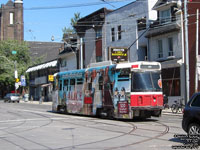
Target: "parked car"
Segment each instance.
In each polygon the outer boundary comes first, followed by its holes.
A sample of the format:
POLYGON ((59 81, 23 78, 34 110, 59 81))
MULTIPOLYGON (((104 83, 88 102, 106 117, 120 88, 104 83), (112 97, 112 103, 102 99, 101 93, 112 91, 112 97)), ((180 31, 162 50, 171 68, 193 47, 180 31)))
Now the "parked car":
POLYGON ((8 103, 13 102, 18 102, 19 104, 20 98, 20 94, 16 93, 7 93, 5 97, 4 98, 4 102, 10 102, 8 103))
POLYGON ((200 92, 198 93, 193 94, 193 95, 190 99, 188 103, 186 105, 183 111, 184 115, 183 113, 182 127, 184 131, 188 133, 188 135, 200 135, 200 92))

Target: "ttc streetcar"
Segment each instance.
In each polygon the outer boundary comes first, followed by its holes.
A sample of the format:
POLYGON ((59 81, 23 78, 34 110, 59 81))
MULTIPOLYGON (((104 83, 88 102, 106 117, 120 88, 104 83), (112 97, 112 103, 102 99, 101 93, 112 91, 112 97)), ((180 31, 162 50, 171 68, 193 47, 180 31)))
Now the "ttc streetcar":
POLYGON ((132 119, 135 117, 148 118, 152 116, 160 117, 163 106, 163 95, 162 91, 161 70, 161 65, 157 62, 152 62, 142 61, 140 62, 114 64, 103 66, 93 67, 85 69, 76 70, 56 73, 54 76, 54 82, 53 101, 52 110, 55 112, 63 111, 68 113, 77 114, 87 115, 106 116, 112 118, 119 118, 132 119))

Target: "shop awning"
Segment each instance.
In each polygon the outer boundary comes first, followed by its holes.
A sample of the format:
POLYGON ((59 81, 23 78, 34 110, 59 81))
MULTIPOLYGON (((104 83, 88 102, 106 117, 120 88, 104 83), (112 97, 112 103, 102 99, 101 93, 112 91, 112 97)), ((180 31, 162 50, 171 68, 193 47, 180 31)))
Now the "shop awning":
POLYGON ((52 85, 50 82, 49 84, 44 84, 40 86, 42 87, 46 87, 52 85))
POLYGON ((29 68, 26 72, 26 73, 33 72, 34 71, 43 69, 51 67, 55 67, 57 64, 57 60, 43 64, 32 67, 29 68))

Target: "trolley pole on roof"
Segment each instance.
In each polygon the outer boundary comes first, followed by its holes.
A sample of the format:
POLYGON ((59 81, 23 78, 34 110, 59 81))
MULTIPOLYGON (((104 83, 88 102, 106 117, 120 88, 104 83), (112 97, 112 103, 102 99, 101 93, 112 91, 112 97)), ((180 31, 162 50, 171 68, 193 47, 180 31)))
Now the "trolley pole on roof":
POLYGON ((188 20, 187 5, 187 0, 184 0, 184 18, 185 22, 184 26, 185 30, 185 60, 186 76, 186 97, 185 101, 186 103, 189 101, 190 87, 190 83, 189 85, 190 80, 189 75, 189 55, 188 40, 188 20))

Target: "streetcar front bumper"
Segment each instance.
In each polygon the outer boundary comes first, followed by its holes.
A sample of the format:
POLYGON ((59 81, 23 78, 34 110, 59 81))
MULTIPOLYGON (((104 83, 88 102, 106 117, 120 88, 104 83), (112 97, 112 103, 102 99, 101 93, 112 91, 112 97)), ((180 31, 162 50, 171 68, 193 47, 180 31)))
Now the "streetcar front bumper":
POLYGON ((147 111, 151 110, 149 111, 153 110, 151 111, 157 110, 161 110, 165 107, 161 106, 139 106, 133 107, 132 105, 131 110, 135 111, 133 110, 149 110, 147 111))
POLYGON ((131 107, 131 111, 132 111, 134 116, 140 116, 138 117, 142 116, 140 117, 147 116, 149 117, 153 116, 157 117, 161 116, 162 109, 165 107, 161 106, 143 106, 141 107, 131 107))

